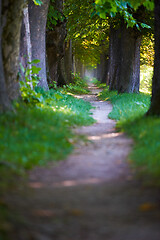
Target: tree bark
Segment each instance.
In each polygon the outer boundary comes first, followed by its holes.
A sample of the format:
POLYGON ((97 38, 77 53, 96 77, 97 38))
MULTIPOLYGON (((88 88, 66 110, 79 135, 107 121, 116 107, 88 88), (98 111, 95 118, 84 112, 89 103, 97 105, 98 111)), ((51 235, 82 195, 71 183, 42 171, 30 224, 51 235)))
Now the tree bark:
MULTIPOLYGON (((81 78, 85 78, 84 77, 85 70, 84 65, 80 59, 76 58, 75 59, 75 72, 78 73, 81 78)), ((98 77, 98 72, 97 75, 98 77)))
POLYGON ((47 16, 48 12, 49 0, 43 0, 43 4, 40 6, 35 5, 32 0, 30 0, 29 5, 29 14, 30 28, 31 34, 32 54, 32 60, 35 59, 39 59, 40 61, 40 63, 36 64, 38 65, 36 66, 41 68, 41 70, 39 73, 40 80, 38 84, 41 87, 47 90, 48 90, 48 86, 46 72, 46 26, 47 16))
MULTIPOLYGON (((29 19, 28 4, 23 10, 23 19, 21 29, 21 33, 20 50, 20 62, 25 69, 27 68, 30 69, 31 67, 31 65, 27 63, 32 61, 32 54, 31 37, 30 28, 29 19)), ((24 71, 23 73, 20 68, 19 70, 21 74, 22 78, 21 80, 25 81, 24 71)), ((30 82, 31 88, 33 88, 32 83, 33 82, 30 82)), ((31 79, 31 74, 29 74, 29 79, 31 79)))
MULTIPOLYGON (((56 25, 51 26, 49 27, 53 29, 48 29, 47 32, 47 40, 46 38, 47 46, 47 56, 49 75, 48 81, 51 85, 54 81, 58 82, 58 78, 60 82, 60 80, 58 77, 59 72, 58 71, 58 66, 60 61, 64 55, 65 49, 65 40, 67 32, 66 29, 66 20, 61 21, 59 20, 58 20, 56 25)), ((63 0, 57 0, 53 3, 51 3, 55 10, 56 11, 57 11, 63 15, 63 0)))
POLYGON ((3 23, 4 25, 2 38, 3 52, 3 61, 5 77, 7 92, 8 95, 10 100, 13 100, 18 98, 20 94, 19 89, 19 84, 17 78, 19 66, 19 60, 20 40, 20 36, 22 17, 22 13, 24 6, 25 0, 6 0, 2 2, 2 7, 3 23))
POLYGON ((106 83, 107 79, 108 63, 107 55, 106 52, 103 52, 100 56, 100 64, 98 64, 97 70, 98 74, 97 79, 102 83, 106 83))
POLYGON ((120 67, 121 56, 120 53, 120 42, 121 34, 120 29, 121 28, 117 29, 111 24, 110 28, 109 45, 109 60, 108 67, 107 80, 107 84, 109 84, 109 90, 117 90, 118 88, 119 75, 120 67))
POLYGON ((29 21, 29 17, 28 6, 26 6, 23 11, 23 18, 21 32, 21 42, 20 53, 20 57, 22 60, 22 62, 25 57, 25 67, 27 67, 27 62, 31 62, 32 60, 32 52, 31 39, 30 26, 29 21))
POLYGON ((65 64, 64 57, 59 61, 58 65, 58 69, 57 71, 58 79, 57 84, 58 86, 62 86, 70 83, 68 82, 66 73, 65 64))
POLYGON ((140 54, 141 36, 137 29, 131 28, 127 28, 127 25, 122 20, 121 29, 121 47, 120 45, 121 52, 120 50, 121 57, 119 75, 118 88, 118 92, 121 93, 127 92, 128 93, 139 92, 140 72, 140 54))
POLYGON ((66 43, 65 51, 64 60, 66 74, 67 82, 72 82, 73 65, 73 61, 72 46, 72 40, 68 40, 66 43))
POLYGON ((149 110, 147 113, 147 115, 155 115, 160 116, 160 36, 160 1, 158 0, 154 0, 155 6, 154 15, 155 13, 155 51, 154 68, 154 73, 152 81, 152 94, 151 105, 149 110))
POLYGON ((0 113, 5 112, 3 111, 11 110, 12 108, 11 103, 8 97, 5 81, 4 71, 3 67, 2 52, 2 40, 1 42, 2 36, 2 24, 1 20, 2 14, 1 16, 2 8, 2 1, 0 0, 0 113))

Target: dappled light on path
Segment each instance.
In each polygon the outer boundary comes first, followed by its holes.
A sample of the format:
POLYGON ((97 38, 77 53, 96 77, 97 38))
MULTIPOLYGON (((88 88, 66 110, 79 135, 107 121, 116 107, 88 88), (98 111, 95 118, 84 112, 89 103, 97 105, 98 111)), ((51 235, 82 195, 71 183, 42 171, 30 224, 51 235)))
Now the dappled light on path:
POLYGON ((92 87, 92 94, 79 97, 91 102, 93 106, 92 113, 97 122, 90 126, 81 127, 73 130, 79 135, 86 136, 85 141, 79 141, 75 146, 74 152, 65 160, 55 163, 51 163, 46 167, 37 167, 30 171, 29 179, 26 188, 12 194, 12 199, 8 200, 11 204, 16 216, 12 220, 17 226, 12 233, 11 239, 22 240, 104 240, 160 240, 160 205, 157 190, 146 188, 139 183, 135 178, 134 172, 130 168, 128 164, 129 154, 134 142, 123 133, 117 132, 115 128, 115 122, 107 117, 112 108, 111 104, 107 102, 98 101, 96 94, 99 90, 92 87))
POLYGON ((88 139, 89 140, 95 141, 93 140, 99 140, 107 138, 114 138, 119 136, 123 134, 121 133, 109 133, 107 134, 103 134, 99 136, 89 136, 88 139))
MULTIPOLYGON (((67 187, 76 186, 84 184, 96 184, 104 182, 104 181, 98 178, 89 178, 87 179, 86 179, 82 180, 84 179, 71 180, 67 180, 60 182, 55 182, 49 187, 67 187)), ((30 183, 29 186, 34 189, 37 189, 47 187, 47 183, 46 185, 39 182, 33 182, 35 183, 30 183)))

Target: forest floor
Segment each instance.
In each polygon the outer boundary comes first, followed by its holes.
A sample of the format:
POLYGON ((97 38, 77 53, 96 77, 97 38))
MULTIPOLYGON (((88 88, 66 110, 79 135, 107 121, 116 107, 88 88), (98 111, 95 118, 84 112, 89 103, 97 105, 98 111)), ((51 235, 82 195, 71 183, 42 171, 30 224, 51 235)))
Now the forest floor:
POLYGON ((141 184, 136 178, 134 172, 129 166, 128 155, 133 145, 133 141, 124 134, 116 131, 115 126, 116 122, 107 118, 108 114, 112 109, 111 103, 107 102, 99 101, 96 95, 99 90, 95 87, 91 87, 92 94, 83 96, 77 96, 89 101, 95 108, 92 110, 93 116, 97 121, 93 126, 82 127, 75 130, 77 134, 87 135, 88 140, 79 142, 76 146, 74 151, 66 160, 55 163, 51 163, 46 167, 37 167, 30 171, 26 185, 21 184, 17 190, 13 190, 9 196, 6 196, 6 200, 12 213, 9 239, 14 240, 160 240, 160 194, 158 189, 149 188, 141 184))

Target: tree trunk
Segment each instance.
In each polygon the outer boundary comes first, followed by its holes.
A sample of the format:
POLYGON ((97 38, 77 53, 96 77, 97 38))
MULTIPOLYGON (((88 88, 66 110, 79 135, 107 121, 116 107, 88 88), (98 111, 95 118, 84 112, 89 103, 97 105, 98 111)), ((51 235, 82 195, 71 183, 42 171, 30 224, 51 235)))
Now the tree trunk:
MULTIPOLYGON (((30 29, 29 18, 28 5, 24 8, 23 13, 23 18, 21 30, 21 34, 20 49, 20 61, 24 68, 31 68, 31 65, 27 63, 32 61, 32 53, 31 38, 30 29)), ((23 76, 22 80, 24 80, 24 73, 23 73, 20 68, 21 75, 23 76)), ((31 79, 31 75, 30 74, 29 79, 31 79)), ((31 85, 32 88, 32 83, 30 83, 31 85)))
POLYGON ((40 61, 41 62, 36 65, 41 68, 41 71, 39 73, 40 80, 38 85, 42 87, 47 90, 48 90, 48 86, 46 72, 46 26, 47 16, 48 12, 49 0, 43 0, 43 4, 40 6, 35 5, 32 0, 30 0, 29 5, 29 12, 30 28, 31 34, 32 54, 32 60, 35 59, 39 59, 40 61))
POLYGON ((100 81, 101 81, 101 63, 98 63, 97 66, 97 80, 100 81))
POLYGON ((73 65, 73 61, 72 46, 72 40, 68 40, 68 42, 66 44, 64 59, 65 69, 66 74, 67 82, 72 82, 73 65))
POLYGON ((3 66, 2 53, 2 40, 1 42, 2 36, 2 25, 1 18, 2 14, 1 16, 2 5, 2 1, 0 0, 0 113, 4 112, 5 111, 10 110, 12 109, 11 104, 9 100, 6 88, 4 72, 3 66))
POLYGON ((155 8, 154 12, 155 16, 155 51, 154 68, 154 73, 152 83, 152 94, 151 105, 149 110, 147 113, 147 115, 155 115, 160 116, 160 53, 160 31, 160 2, 159 0, 155 0, 155 8))
POLYGON ((71 83, 73 81, 72 74, 74 72, 73 61, 72 46, 72 42, 70 39, 67 43, 66 41, 65 52, 64 57, 62 58, 58 64, 58 86, 60 86, 71 83))
POLYGON ((121 44, 120 48, 121 50, 120 52, 121 56, 120 67, 119 75, 118 88, 118 92, 121 93, 127 92, 128 93, 139 92, 140 72, 140 52, 141 38, 140 34, 137 29, 131 28, 127 28, 127 25, 122 20, 121 31, 121 44))
POLYGON ((58 79, 57 84, 58 86, 62 86, 70 83, 68 81, 67 79, 65 65, 64 57, 59 61, 58 66, 58 70, 57 71, 58 75, 58 79))
MULTIPOLYGON (((76 73, 78 73, 81 78, 85 78, 84 77, 85 70, 84 65, 81 60, 80 61, 77 57, 75 60, 75 69, 76 73)), ((98 72, 97 75, 98 77, 98 72)))
MULTIPOLYGON (((60 61, 64 55, 65 49, 65 40, 67 32, 66 29, 66 20, 62 21, 58 20, 56 25, 50 26, 50 28, 47 32, 47 41, 46 39, 47 45, 47 58, 49 70, 49 76, 48 81, 51 85, 54 81, 58 82, 58 66, 60 61)), ((53 3, 51 3, 54 8, 54 10, 59 12, 59 13, 63 14, 63 0, 57 0, 53 3)))
POLYGON ((2 34, 3 55, 3 61, 5 77, 7 92, 10 100, 12 100, 17 99, 20 94, 19 89, 19 84, 17 78, 19 66, 19 61, 20 39, 20 35, 22 18, 22 14, 25 0, 4 0, 2 4, 2 12, 4 24, 3 35, 2 34))
POLYGON ((97 80, 97 67, 93 69, 93 78, 96 78, 97 80))
POLYGON ((103 52, 100 56, 100 65, 99 63, 97 68, 98 74, 97 79, 102 83, 106 83, 107 79, 108 63, 107 56, 106 52, 103 52))
POLYGON ((117 90, 118 86, 119 77, 120 63, 121 58, 120 53, 120 38, 121 36, 120 29, 115 29, 111 23, 110 29, 109 52, 109 58, 108 69, 107 78, 107 82, 109 85, 109 90, 117 90))

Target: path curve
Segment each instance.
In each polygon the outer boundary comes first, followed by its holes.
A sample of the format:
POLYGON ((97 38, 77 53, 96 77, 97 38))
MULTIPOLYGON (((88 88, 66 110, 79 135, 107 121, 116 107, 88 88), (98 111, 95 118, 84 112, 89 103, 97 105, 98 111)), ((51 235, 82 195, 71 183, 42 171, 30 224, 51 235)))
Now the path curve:
POLYGON ((108 114, 112 111, 112 106, 109 102, 103 101, 98 100, 97 93, 101 90, 95 87, 91 87, 92 94, 88 95, 78 96, 91 103, 94 108, 92 111, 93 117, 97 122, 93 125, 79 128, 74 131, 78 134, 86 135, 89 141, 90 142, 84 143, 82 140, 82 143, 76 146, 74 153, 69 156, 66 160, 59 163, 56 167, 51 164, 51 167, 47 170, 44 171, 44 168, 35 168, 31 173, 30 178, 32 187, 38 181, 48 185, 57 186, 66 185, 70 186, 79 184, 96 183, 104 181, 123 180, 131 178, 131 171, 129 171, 127 162, 125 161, 130 151, 132 144, 132 140, 130 139, 124 134, 116 132, 115 127, 116 122, 108 118, 108 114))
POLYGON ((94 118, 97 119, 97 123, 88 127, 83 127, 76 130, 79 134, 86 134, 91 141, 86 145, 82 144, 78 145, 73 154, 70 155, 67 160, 57 163, 56 166, 52 164, 47 168, 36 168, 31 171, 28 186, 19 189, 8 197, 8 203, 13 214, 12 220, 13 228, 10 235, 10 239, 21 240, 160 240, 160 201, 158 189, 149 189, 142 186, 136 181, 127 164, 126 158, 133 142, 123 134, 115 132, 115 122, 107 118, 107 114, 111 111, 112 107, 109 103, 98 101, 95 95, 98 89, 93 89, 94 94, 85 97, 85 100, 89 100, 96 107, 93 111, 94 118))

